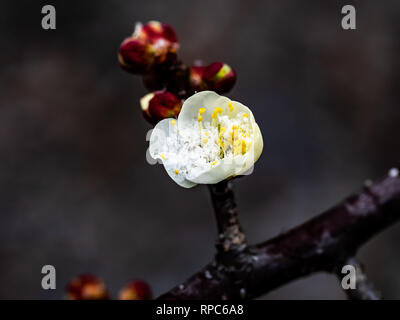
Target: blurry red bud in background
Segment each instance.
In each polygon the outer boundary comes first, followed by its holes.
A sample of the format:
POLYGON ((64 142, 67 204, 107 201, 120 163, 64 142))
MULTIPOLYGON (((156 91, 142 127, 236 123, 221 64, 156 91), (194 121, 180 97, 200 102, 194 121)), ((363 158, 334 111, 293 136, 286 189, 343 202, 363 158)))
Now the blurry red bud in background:
POLYGON ((90 274, 82 274, 73 279, 69 281, 66 287, 66 293, 67 299, 72 300, 102 300, 109 299, 109 295, 106 287, 104 283, 101 279, 94 276, 90 274))
POLYGON ((150 286, 144 281, 140 280, 136 280, 130 282, 123 287, 120 291, 118 296, 120 300, 151 300, 152 298, 152 291, 150 286))

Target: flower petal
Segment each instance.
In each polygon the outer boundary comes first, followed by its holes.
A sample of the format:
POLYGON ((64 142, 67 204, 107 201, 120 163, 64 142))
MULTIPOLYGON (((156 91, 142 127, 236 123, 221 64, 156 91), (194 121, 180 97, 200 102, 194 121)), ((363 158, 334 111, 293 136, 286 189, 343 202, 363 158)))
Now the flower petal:
POLYGON ((214 184, 228 178, 243 174, 250 174, 252 168, 262 152, 263 146, 262 136, 259 128, 250 109, 241 103, 219 95, 211 91, 203 91, 192 96, 185 101, 174 127, 170 125, 172 120, 162 120, 155 128, 150 140, 150 154, 155 158, 161 159, 167 172, 172 179, 181 186, 189 188, 197 184, 214 184), (210 141, 214 141, 218 144, 209 145, 210 141), (234 130, 240 130, 241 133, 235 134, 234 130), (236 145, 236 141, 241 143, 236 145))
POLYGON ((223 159, 215 165, 211 166, 209 170, 205 171, 199 175, 194 177, 188 176, 187 179, 195 183, 200 184, 215 184, 227 178, 235 175, 235 169, 237 164, 236 160, 230 159, 223 159), (236 165, 231 162, 236 161, 236 165))
POLYGON ((254 137, 255 138, 253 138, 255 142, 253 147, 254 149, 254 162, 256 162, 259 158, 260 157, 263 150, 263 138, 261 132, 257 123, 253 123, 254 137))
MULTIPOLYGON (((191 188, 197 184, 187 180, 186 180, 185 176, 177 169, 179 167, 179 163, 175 160, 170 161, 165 155, 172 151, 166 149, 167 143, 167 139, 173 140, 169 143, 178 143, 177 125, 174 119, 164 119, 158 123, 152 131, 150 138, 149 152, 152 158, 161 160, 163 164, 165 169, 170 177, 179 185, 186 188, 191 188)), ((173 159, 178 159, 175 157, 170 157, 173 159)))
POLYGON ((191 126, 194 120, 197 120, 198 114, 200 108, 204 108, 206 110, 202 115, 204 121, 211 121, 211 116, 214 110, 218 104, 224 104, 226 101, 226 108, 228 108, 227 105, 228 101, 231 101, 228 98, 221 96, 216 93, 212 91, 203 91, 193 95, 185 100, 180 113, 178 117, 178 129, 181 130, 186 127, 191 126))
POLYGON ((197 183, 187 180, 183 174, 179 172, 177 174, 175 171, 176 166, 172 164, 166 164, 168 163, 164 164, 165 169, 170 177, 180 186, 186 188, 191 188, 197 185, 197 183))

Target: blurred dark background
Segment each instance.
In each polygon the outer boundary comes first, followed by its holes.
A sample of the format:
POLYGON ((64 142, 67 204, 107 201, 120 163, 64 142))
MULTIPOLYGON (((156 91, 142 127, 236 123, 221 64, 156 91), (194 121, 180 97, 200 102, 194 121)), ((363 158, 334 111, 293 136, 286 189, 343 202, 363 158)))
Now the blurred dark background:
MULTIPOLYGON (((400 7, 399 1, 218 1, 2 1, 0 5, 0 62, 0 299, 61 299, 66 281, 83 272, 90 272, 104 278, 113 295, 130 279, 141 278, 150 282, 156 296, 178 284, 210 260, 214 252, 216 229, 207 188, 202 186, 187 190, 179 187, 168 177, 161 166, 150 166, 145 160, 147 124, 141 115, 138 101, 146 92, 139 77, 128 74, 120 69, 117 62, 117 50, 121 41, 132 32, 136 21, 160 20, 174 26, 181 44, 180 56, 187 64, 199 58, 206 62, 223 61, 233 66, 239 75, 237 85, 229 96, 251 107, 261 128, 264 139, 264 151, 253 174, 235 182, 241 219, 251 243, 266 240, 318 214, 361 187, 366 179, 377 178, 399 163, 400 7), (41 290, 41 267, 50 263, 57 268, 57 291, 41 290), (341 9, 344 4, 353 4, 357 11, 357 30, 345 31, 341 28, 341 9), (46 4, 53 4, 57 11, 57 30, 41 29, 41 7, 46 4)), ((398 249, 400 226, 395 226, 366 245, 359 255, 370 277, 386 298, 400 298, 400 253, 398 249)), ((293 283, 269 294, 263 298, 341 299, 345 297, 336 278, 330 275, 320 274, 293 283)))

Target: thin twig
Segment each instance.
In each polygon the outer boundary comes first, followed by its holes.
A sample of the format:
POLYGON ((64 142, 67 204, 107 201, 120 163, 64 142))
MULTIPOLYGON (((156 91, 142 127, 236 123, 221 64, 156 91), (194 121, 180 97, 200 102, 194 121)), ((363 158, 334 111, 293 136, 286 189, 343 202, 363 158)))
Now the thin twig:
MULTIPOLYGON (((355 288, 348 288, 344 289, 344 293, 345 292, 349 300, 380 300, 380 295, 375 289, 372 284, 368 279, 364 270, 363 266, 354 258, 349 258, 345 265, 352 265, 355 269, 355 288)), ((340 265, 337 270, 337 274, 341 282, 345 274, 342 274, 342 268, 340 265)))

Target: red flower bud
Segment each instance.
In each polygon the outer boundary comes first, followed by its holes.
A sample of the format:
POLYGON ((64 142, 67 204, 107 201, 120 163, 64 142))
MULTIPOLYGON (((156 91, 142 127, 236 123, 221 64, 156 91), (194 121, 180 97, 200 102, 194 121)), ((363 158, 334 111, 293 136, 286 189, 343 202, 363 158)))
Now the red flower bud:
POLYGON ((127 71, 133 73, 143 74, 152 67, 155 58, 154 54, 151 50, 150 46, 142 40, 136 39, 131 37, 125 39, 122 43, 119 49, 118 58, 121 67, 127 71))
POLYGON ((156 21, 150 21, 141 27, 141 30, 139 30, 142 36, 147 37, 150 41, 155 42, 160 39, 171 42, 170 43, 176 51, 178 48, 178 40, 174 30, 170 25, 156 21))
POLYGON ((201 91, 206 90, 208 89, 207 85, 203 80, 204 70, 205 72, 205 67, 201 66, 194 66, 190 67, 190 85, 193 91, 201 91))
POLYGON ((119 293, 119 299, 122 300, 151 300, 152 298, 152 291, 150 287, 145 281, 137 280, 136 281, 132 281, 123 287, 119 293))
POLYGON ((166 24, 155 21, 151 21, 144 25, 138 23, 132 36, 124 40, 119 49, 119 60, 121 67, 129 72, 142 74, 148 71, 155 65, 161 64, 169 60, 173 60, 179 47, 179 44, 173 28, 166 24))
POLYGON ((228 65, 224 63, 220 62, 214 62, 207 66, 204 71, 203 76, 203 80, 207 85, 208 88, 218 93, 226 93, 232 89, 236 81, 236 74, 234 70, 228 65))
POLYGON ((66 289, 66 295, 69 300, 102 300, 109 299, 108 292, 103 281, 95 276, 88 274, 82 274, 72 280, 67 284, 66 289))
POLYGON ((211 90, 221 94, 230 91, 233 87, 236 81, 236 74, 234 70, 228 65, 221 62, 214 62, 207 66, 192 66, 190 69, 190 85, 192 90, 195 91, 211 90))
POLYGON ((155 124, 162 120, 166 118, 175 118, 179 115, 183 102, 175 95, 167 91, 159 91, 152 93, 148 94, 141 99, 141 106, 144 117, 152 124, 155 124))

